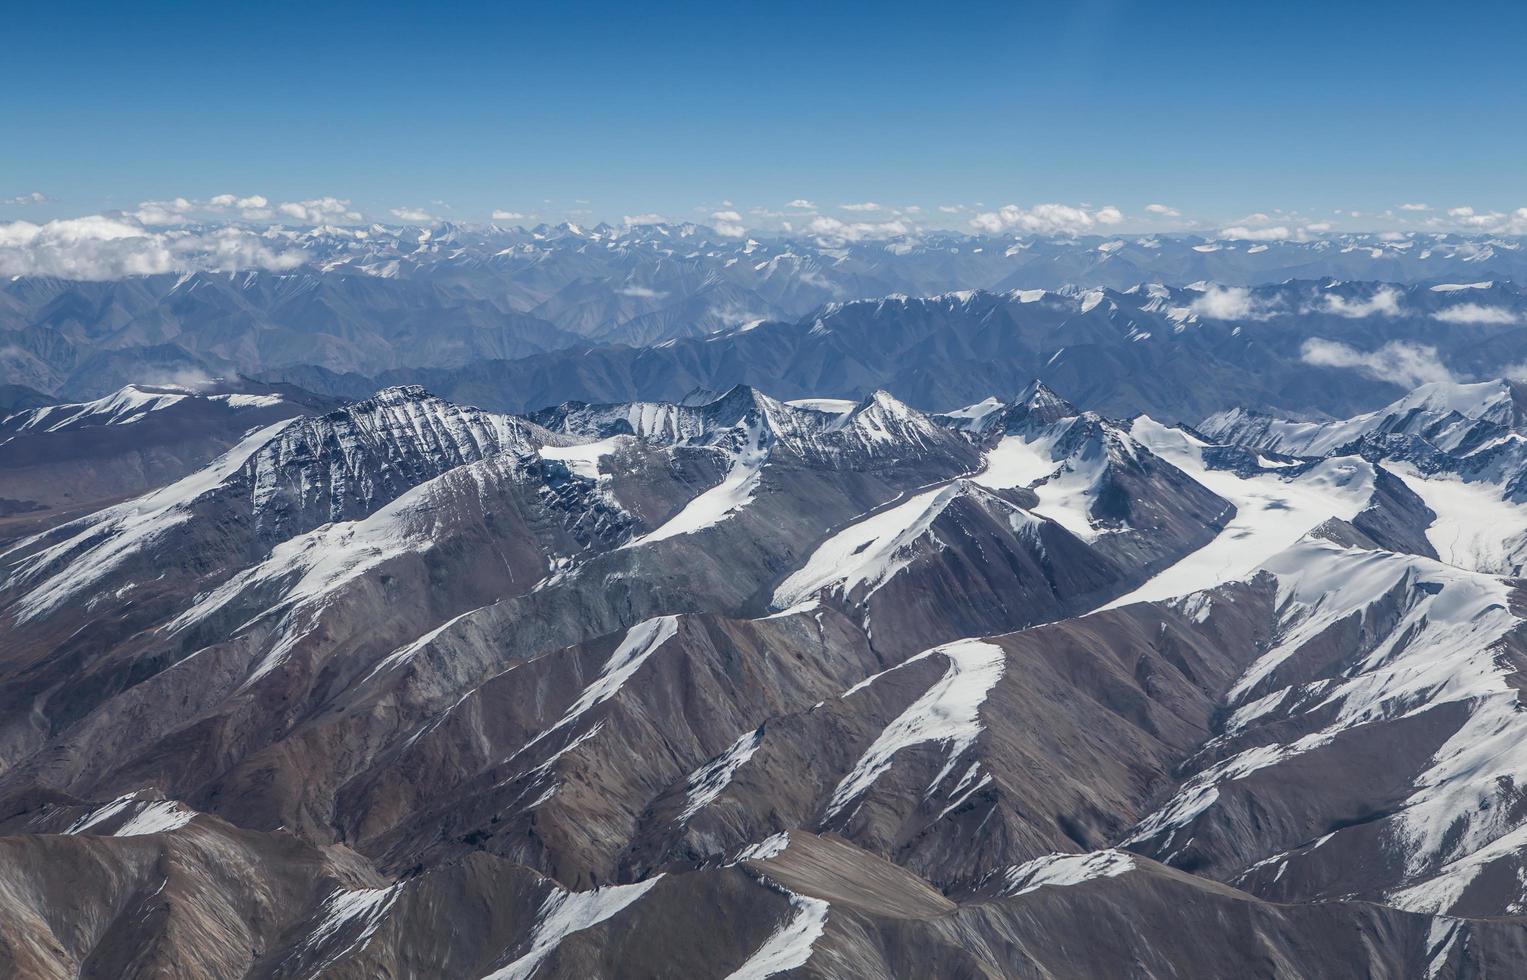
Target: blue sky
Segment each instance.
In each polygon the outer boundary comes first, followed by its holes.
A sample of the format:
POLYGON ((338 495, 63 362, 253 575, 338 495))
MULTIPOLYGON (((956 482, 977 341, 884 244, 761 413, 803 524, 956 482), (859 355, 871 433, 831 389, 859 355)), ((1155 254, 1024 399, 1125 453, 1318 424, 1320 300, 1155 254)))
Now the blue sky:
POLYGON ((1260 211, 1270 223, 1358 225, 1421 221, 1399 203, 1506 213, 1527 204, 1527 98, 1519 47, 1527 32, 1527 4, 1049 2, 991 4, 948 1, 936 4, 701 3, 475 4, 26 4, 7 11, 6 85, 0 99, 0 201, 0 220, 48 218, 135 207, 140 201, 258 195, 274 202, 338 197, 369 218, 399 210, 481 221, 497 210, 541 217, 603 219, 650 213, 703 220, 734 210, 749 224, 775 222, 787 201, 805 199, 843 220, 868 218, 839 206, 865 202, 953 227, 1004 204, 1119 208, 1127 224, 1231 225, 1260 211), (1183 213, 1175 220, 1143 210, 1153 202, 1183 213))

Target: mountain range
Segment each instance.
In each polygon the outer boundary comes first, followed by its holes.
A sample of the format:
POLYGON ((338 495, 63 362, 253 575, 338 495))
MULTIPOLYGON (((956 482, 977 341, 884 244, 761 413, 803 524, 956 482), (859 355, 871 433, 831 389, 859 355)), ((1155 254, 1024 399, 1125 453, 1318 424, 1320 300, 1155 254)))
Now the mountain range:
MULTIPOLYGON (((1437 235, 1335 235, 1306 241, 1240 242, 1181 236, 1044 238, 944 233, 855 241, 806 235, 726 236, 697 225, 484 227, 442 226, 271 228, 259 234, 263 249, 282 258, 281 270, 193 271, 88 282, 22 275, 0 285, 0 385, 0 410, 17 410, 38 399, 87 401, 131 383, 188 384, 243 375, 289 380, 355 399, 388 385, 420 383, 451 393, 453 373, 547 372, 554 380, 518 396, 472 392, 459 395, 501 410, 520 411, 575 397, 596 400, 681 397, 671 376, 686 370, 706 375, 712 388, 742 380, 772 390, 859 397, 879 386, 925 408, 943 409, 922 399, 955 395, 967 366, 941 360, 971 351, 936 352, 915 382, 872 362, 835 376, 768 377, 769 365, 797 355, 790 346, 747 370, 762 376, 729 379, 694 346, 766 323, 769 336, 837 315, 861 317, 885 297, 940 297, 975 289, 1003 296, 1108 293, 1103 307, 1140 326, 1119 331, 1118 344, 1149 332, 1159 345, 1182 320, 1163 315, 1174 307, 1248 327, 1286 309, 1288 279, 1333 289, 1366 283, 1370 294, 1388 283, 1461 284, 1527 281, 1527 255, 1518 239, 1437 235), (605 378, 572 379, 573 360, 595 349, 605 378), (687 351, 682 365, 663 352, 671 341, 687 351), (657 362, 644 374, 639 358, 657 362)), ((1499 328, 1521 320, 1515 288, 1502 286, 1510 296, 1457 295, 1454 325, 1499 328)), ((973 379, 980 391, 1016 390, 1044 364, 1028 354, 1004 376, 973 379)), ((1013 314, 1013 326, 1059 339, 1044 357, 1073 342, 1042 310, 1013 314)), ((1425 318, 1435 305, 1395 307, 1385 302, 1368 315, 1425 318)), ((1370 297, 1357 290, 1315 299, 1353 300, 1339 314, 1361 315, 1370 297)), ((891 337, 907 332, 906 311, 879 311, 891 337)), ((1075 343, 1097 343, 1085 321, 1075 343)), ((1131 362, 1120 348, 1108 360, 1131 362)))
POLYGON ((353 399, 291 387, 132 387, 93 401, 19 410, 0 424, 0 448, 92 474, 91 507, 59 507, 44 479, 4 495, 36 503, 0 549, 0 967, 18 977, 695 977, 1506 976, 1527 956, 1527 757, 1524 725, 1527 388, 1512 380, 1402 384, 1294 354, 1312 337, 1357 348, 1424 339, 1452 373, 1482 376, 1491 354, 1518 342, 1507 322, 1440 323, 1461 304, 1520 311, 1515 287, 1405 288, 1302 280, 1223 296, 1205 286, 981 293, 830 305, 808 319, 576 355, 591 366, 530 384, 515 361, 442 373, 446 390, 398 384, 353 399), (461 397, 471 384, 495 385, 518 414, 461 397), (728 363, 772 377, 775 386, 735 383, 728 363), (1043 358, 1041 380, 1009 378, 1043 358))

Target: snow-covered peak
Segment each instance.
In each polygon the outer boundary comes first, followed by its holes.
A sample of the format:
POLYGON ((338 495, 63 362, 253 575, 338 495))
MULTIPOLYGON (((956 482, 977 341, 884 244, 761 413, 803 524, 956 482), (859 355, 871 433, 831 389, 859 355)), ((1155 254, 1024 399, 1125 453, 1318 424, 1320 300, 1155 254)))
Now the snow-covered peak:
POLYGON ((183 388, 132 384, 101 398, 86 402, 53 405, 14 414, 0 421, 0 431, 27 432, 56 432, 66 429, 102 425, 123 425, 138 422, 150 414, 172 406, 191 396, 191 392, 183 388))
POLYGON ((1079 409, 1058 394, 1041 380, 1035 378, 1019 395, 1015 403, 1015 408, 1021 408, 1025 417, 1043 422, 1051 422, 1079 414, 1079 409))
POLYGON ((1221 442, 1301 456, 1323 456, 1373 437, 1414 436, 1444 452, 1467 450, 1503 433, 1527 430, 1527 387, 1515 381, 1497 380, 1470 384, 1439 382, 1426 384, 1380 410, 1335 422, 1305 422, 1286 420, 1237 408, 1214 414, 1201 423, 1198 429, 1221 442))

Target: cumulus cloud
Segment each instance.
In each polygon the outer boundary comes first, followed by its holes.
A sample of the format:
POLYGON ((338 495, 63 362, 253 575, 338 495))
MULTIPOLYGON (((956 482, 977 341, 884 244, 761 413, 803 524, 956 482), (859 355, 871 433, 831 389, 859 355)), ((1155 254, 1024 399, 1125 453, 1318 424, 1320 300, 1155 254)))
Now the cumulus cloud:
POLYGON ((1219 233, 1220 239, 1233 240, 1258 241, 1262 242, 1271 241, 1284 241, 1295 237, 1295 233, 1286 226, 1275 226, 1263 228, 1252 228, 1242 225, 1223 228, 1219 233))
POLYGON ((663 215, 656 213, 645 213, 634 215, 627 215, 623 217, 623 223, 627 226, 661 224, 666 223, 667 219, 663 215))
POLYGON ((1084 208, 1048 202, 1026 210, 1014 205, 1007 205, 995 211, 980 213, 970 220, 970 225, 977 230, 993 234, 1009 231, 1017 231, 1021 233, 1074 235, 1088 232, 1100 225, 1113 225, 1123 221, 1122 211, 1110 206, 1091 211, 1084 208))
POLYGON ((1164 204, 1156 203, 1146 205, 1145 210, 1151 214, 1162 217, 1180 217, 1181 213, 1180 211, 1164 204))
POLYGON ((495 209, 491 214, 491 219, 495 221, 515 221, 528 219, 529 215, 521 212, 499 209, 495 209))
POLYGON ((208 204, 212 209, 263 209, 268 207, 269 203, 266 197, 259 195, 252 195, 245 197, 241 197, 231 194, 220 194, 209 199, 208 204))
POLYGON ((815 210, 818 206, 813 202, 804 198, 799 198, 789 202, 786 206, 793 209, 810 210, 815 210))
POLYGON ((906 222, 898 219, 881 222, 846 222, 826 216, 819 216, 810 222, 808 229, 811 233, 821 238, 849 242, 901 237, 913 234, 914 228, 906 222))
POLYGON ((282 202, 276 209, 281 216, 292 218, 302 223, 316 225, 320 224, 363 221, 363 217, 359 212, 352 209, 348 199, 340 199, 330 196, 296 202, 282 202))
POLYGON ((1429 205, 1422 203, 1403 203, 1399 205, 1400 210, 1419 212, 1430 210, 1429 205))
POLYGON ((435 220, 433 215, 423 209, 408 207, 400 207, 389 210, 391 214, 404 221, 416 223, 431 222, 435 220))
POLYGON ((712 213, 711 217, 715 229, 719 234, 730 237, 741 237, 746 233, 746 229, 741 223, 743 219, 739 212, 732 210, 720 210, 712 213))
POLYGON ((1189 305, 1190 312, 1204 318, 1225 320, 1254 318, 1263 315, 1255 306, 1251 290, 1245 287, 1220 287, 1212 285, 1189 305))
POLYGON ((635 284, 629 284, 617 290, 619 294, 635 298, 654 299, 665 298, 669 293, 653 289, 648 287, 635 284))
POLYGON ((299 250, 279 250, 258 236, 238 227, 224 226, 212 230, 164 229, 146 224, 131 215, 114 216, 93 215, 38 224, 22 221, 0 224, 0 276, 43 275, 74 279, 97 280, 201 269, 232 270, 245 268, 288 269, 301 264, 305 257, 299 250))
POLYGON ((1435 226, 1451 224, 1470 231, 1503 234, 1527 234, 1527 207, 1518 208, 1508 213, 1499 211, 1479 211, 1471 206, 1460 206, 1446 210, 1447 219, 1436 218, 1428 219, 1428 224, 1435 226))
POLYGON ((1392 287, 1381 287, 1375 291, 1371 297, 1365 300, 1350 300, 1343 296, 1333 293, 1326 293, 1322 311, 1349 318, 1363 318, 1376 315, 1392 317, 1400 315, 1400 292, 1392 287))
POLYGON ((843 204, 839 206, 842 210, 861 212, 877 211, 882 209, 881 205, 875 202, 863 202, 859 203, 851 203, 843 204))
POLYGON ((1301 347, 1301 360, 1312 365, 1354 369, 1370 376, 1408 387, 1414 387, 1423 383, 1454 380, 1452 373, 1440 360, 1434 347, 1393 340, 1370 352, 1362 352, 1347 344, 1320 338, 1310 338, 1301 347))
POLYGON ((12 206, 35 205, 49 203, 54 199, 35 191, 6 198, 0 198, 0 206, 12 206))
POLYGON ((955 214, 964 213, 969 209, 963 205, 939 205, 938 210, 943 213, 948 214, 955 214))
POLYGON ((1456 324, 1507 325, 1519 322, 1520 318, 1511 310, 1501 307, 1491 307, 1475 303, 1461 303, 1441 310, 1433 314, 1434 319, 1442 322, 1456 324))
POLYGON ((160 226, 186 223, 194 206, 191 201, 183 197, 178 197, 169 200, 141 202, 136 210, 127 213, 133 218, 145 225, 156 225, 160 226))

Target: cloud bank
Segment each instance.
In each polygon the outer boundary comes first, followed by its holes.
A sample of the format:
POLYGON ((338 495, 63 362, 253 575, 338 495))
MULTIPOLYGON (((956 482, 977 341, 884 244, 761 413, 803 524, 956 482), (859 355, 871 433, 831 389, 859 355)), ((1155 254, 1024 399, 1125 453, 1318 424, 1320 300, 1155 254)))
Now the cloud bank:
POLYGON ((1393 340, 1370 352, 1362 352, 1347 344, 1320 338, 1311 338, 1302 343, 1301 360, 1310 365, 1354 369, 1370 376, 1412 388, 1424 383, 1453 380, 1452 372, 1440 361, 1435 347, 1393 340))
POLYGON ((276 250, 258 235, 230 225, 207 230, 151 228, 133 218, 95 215, 38 224, 20 221, 0 225, 0 276, 53 276, 72 279, 99 280, 200 269, 231 270, 250 268, 284 270, 300 265, 306 256, 298 250, 276 250))
POLYGON ((1100 226, 1110 226, 1122 223, 1125 217, 1117 207, 1107 206, 1090 211, 1085 208, 1048 202, 1026 210, 1015 205, 1007 205, 997 210, 978 214, 968 222, 973 229, 992 234, 1013 231, 1028 234, 1076 235, 1095 230, 1100 226))

